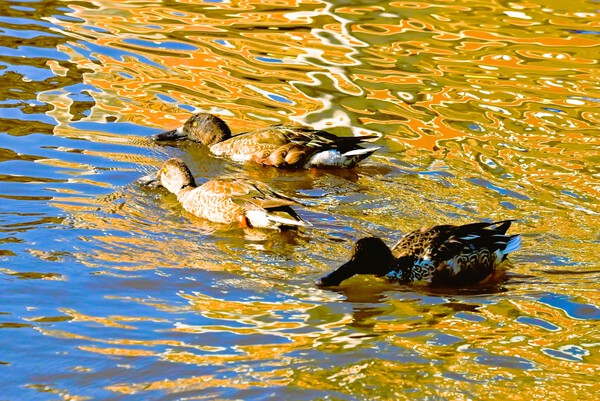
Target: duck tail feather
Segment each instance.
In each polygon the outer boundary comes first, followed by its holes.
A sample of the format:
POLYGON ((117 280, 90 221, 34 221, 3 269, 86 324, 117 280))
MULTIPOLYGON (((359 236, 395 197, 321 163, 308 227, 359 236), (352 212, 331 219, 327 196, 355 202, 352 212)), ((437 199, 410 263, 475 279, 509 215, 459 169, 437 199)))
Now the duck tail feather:
POLYGON ((517 235, 511 236, 505 247, 503 251, 504 254, 507 254, 516 251, 521 248, 522 243, 521 240, 521 236, 522 235, 518 234, 517 235))
POLYGON ((287 218, 282 216, 274 215, 267 214, 267 218, 273 223, 279 226, 285 226, 289 227, 298 226, 298 227, 303 226, 311 226, 311 224, 300 218, 297 219, 293 218, 287 218))
POLYGON ((507 220, 499 221, 491 223, 489 225, 494 231, 498 231, 504 233, 509 229, 511 225, 515 220, 513 219, 509 219, 507 220))
POLYGON ((271 221, 284 225, 293 226, 312 226, 312 224, 304 220, 298 215, 294 209, 288 206, 278 206, 280 207, 268 208, 266 209, 267 213, 267 218, 271 221), (275 214, 272 212, 283 212, 284 215, 279 214, 275 214), (291 217, 285 217, 285 215, 289 215, 291 217))
POLYGON ((359 148, 348 151, 344 153, 343 152, 343 156, 359 156, 367 157, 371 154, 381 148, 379 147, 370 147, 368 148, 359 148))

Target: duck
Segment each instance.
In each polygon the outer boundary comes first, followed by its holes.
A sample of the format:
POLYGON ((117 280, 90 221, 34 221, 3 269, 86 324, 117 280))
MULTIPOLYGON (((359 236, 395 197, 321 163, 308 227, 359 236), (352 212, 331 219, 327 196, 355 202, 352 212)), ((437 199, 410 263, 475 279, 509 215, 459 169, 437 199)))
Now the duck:
POLYGON ((320 287, 338 286, 345 280, 357 274, 368 274, 386 278, 391 281, 398 282, 402 284, 421 283, 427 286, 450 287, 476 285, 496 280, 502 276, 504 264, 508 254, 521 248, 521 234, 506 235, 513 220, 505 220, 491 223, 483 222, 461 225, 440 225, 413 231, 405 235, 391 249, 379 237, 364 237, 355 242, 350 260, 330 273, 316 280, 316 285, 320 287))
POLYGON ((243 228, 264 228, 275 229, 292 228, 311 225, 305 221, 292 209, 291 205, 299 205, 297 201, 279 194, 271 190, 264 184, 248 182, 240 179, 221 179, 208 181, 201 185, 197 186, 188 166, 181 159, 171 158, 165 162, 159 170, 138 179, 139 183, 148 186, 162 186, 175 195, 185 210, 196 216, 216 223, 227 224, 237 224, 243 228))
POLYGON ((200 143, 208 147, 212 154, 239 162, 252 162, 265 166, 272 166, 278 168, 304 169, 317 168, 352 168, 359 162, 374 153, 379 147, 362 148, 359 144, 379 137, 375 135, 350 137, 339 137, 326 131, 309 129, 305 127, 296 127, 281 125, 274 125, 253 131, 243 133, 233 136, 227 124, 220 117, 207 113, 195 113, 179 128, 153 135, 152 139, 156 142, 182 140, 186 139, 200 143))

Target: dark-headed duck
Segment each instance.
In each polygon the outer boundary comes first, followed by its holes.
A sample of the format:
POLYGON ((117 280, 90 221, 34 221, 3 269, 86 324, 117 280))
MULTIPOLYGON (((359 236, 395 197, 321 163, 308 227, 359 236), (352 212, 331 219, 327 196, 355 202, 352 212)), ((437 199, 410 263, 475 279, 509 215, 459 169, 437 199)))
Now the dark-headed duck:
POLYGON ((519 249, 521 245, 521 236, 505 234, 511 224, 511 220, 491 223, 474 223, 460 226, 450 225, 441 225, 415 231, 409 233, 390 249, 381 239, 374 237, 362 238, 355 243, 350 261, 316 281, 317 286, 337 286, 343 281, 357 274, 369 274, 379 276, 384 276, 390 280, 402 283, 419 282, 434 286, 458 286, 478 284, 485 281, 499 271, 508 254, 519 249))
POLYGON ((209 148, 214 155, 229 158, 238 162, 246 162, 250 161, 263 165, 281 168, 350 168, 376 151, 378 147, 363 148, 358 144, 377 138, 377 135, 349 137, 339 137, 325 131, 309 129, 304 127, 295 127, 280 125, 275 125, 233 136, 227 124, 220 118, 214 115, 205 113, 193 114, 181 127, 174 130, 164 132, 153 136, 154 141, 162 141, 187 139, 201 143, 209 148))

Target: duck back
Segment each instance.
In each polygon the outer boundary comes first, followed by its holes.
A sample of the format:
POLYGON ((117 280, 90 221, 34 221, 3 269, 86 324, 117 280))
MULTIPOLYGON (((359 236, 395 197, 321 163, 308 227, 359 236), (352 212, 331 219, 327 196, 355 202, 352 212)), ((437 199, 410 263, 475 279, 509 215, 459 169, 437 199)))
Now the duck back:
MULTIPOLYGON (((393 248, 393 253, 398 259, 398 268, 404 281, 426 281, 434 285, 461 285, 478 283, 492 275, 498 267, 505 259, 508 253, 517 250, 520 246, 520 235, 505 235, 512 221, 503 221, 494 223, 475 223, 461 226, 443 225, 412 232, 403 237, 393 248)), ((393 273, 390 278, 394 278, 393 273)))

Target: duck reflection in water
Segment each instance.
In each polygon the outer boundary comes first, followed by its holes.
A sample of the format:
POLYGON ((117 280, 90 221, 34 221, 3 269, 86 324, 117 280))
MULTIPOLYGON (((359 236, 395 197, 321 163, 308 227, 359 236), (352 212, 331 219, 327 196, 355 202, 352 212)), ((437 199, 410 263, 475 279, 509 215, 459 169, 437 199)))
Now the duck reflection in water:
POLYGON ((227 124, 220 118, 214 115, 205 113, 197 113, 192 116, 179 128, 161 133, 153 136, 153 140, 157 142, 188 139, 206 145, 214 155, 225 157, 240 162, 254 162, 260 165, 271 166, 279 168, 350 168, 376 151, 378 147, 363 148, 359 145, 367 141, 378 139, 377 135, 362 136, 340 137, 325 131, 293 126, 275 125, 233 136, 227 124))
POLYGON ((478 315, 482 305, 477 302, 477 298, 466 298, 470 301, 465 301, 458 297, 505 292, 506 288, 499 283, 491 283, 482 285, 466 287, 444 287, 416 286, 417 292, 414 286, 407 286, 391 288, 388 284, 380 280, 369 280, 365 278, 359 279, 348 285, 331 287, 330 290, 345 297, 344 302, 352 305, 350 326, 364 328, 378 326, 378 332, 384 332, 388 329, 397 332, 401 326, 411 330, 421 327, 430 327, 459 312, 466 312, 472 315, 478 315), (414 316, 421 316, 420 320, 414 320, 414 316), (423 302, 424 297, 428 298, 428 302, 423 302), (386 316, 379 320, 378 316, 386 316))
POLYGON ((279 194, 267 188, 264 184, 252 183, 238 179, 224 180, 211 180, 198 187, 188 167, 181 159, 173 158, 166 161, 160 169, 156 172, 138 179, 139 183, 146 185, 162 186, 175 195, 185 210, 198 217, 218 223, 227 224, 237 224, 241 227, 278 229, 311 225, 302 219, 290 206, 300 204, 292 199, 279 194))

